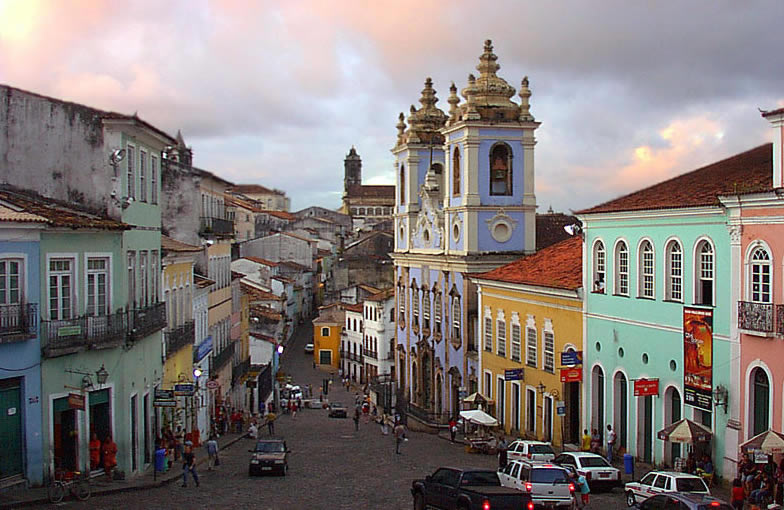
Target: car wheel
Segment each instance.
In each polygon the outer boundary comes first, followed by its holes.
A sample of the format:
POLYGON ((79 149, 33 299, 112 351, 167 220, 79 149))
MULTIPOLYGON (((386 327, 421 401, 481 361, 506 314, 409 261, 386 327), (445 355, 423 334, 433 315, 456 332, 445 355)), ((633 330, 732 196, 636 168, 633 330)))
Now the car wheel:
POLYGON ((628 491, 626 497, 626 502, 628 507, 631 507, 635 505, 636 501, 635 495, 632 491, 628 491))
POLYGON ((414 502, 413 500, 414 506, 414 510, 425 510, 425 504, 423 494, 417 492, 414 496, 414 502))

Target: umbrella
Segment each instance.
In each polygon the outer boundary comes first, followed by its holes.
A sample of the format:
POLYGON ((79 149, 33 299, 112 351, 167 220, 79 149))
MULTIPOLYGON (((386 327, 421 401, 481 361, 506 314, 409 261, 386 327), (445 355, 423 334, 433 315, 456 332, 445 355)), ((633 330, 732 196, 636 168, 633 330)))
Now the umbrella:
POLYGON ((687 419, 682 419, 666 427, 657 433, 658 439, 679 443, 691 443, 709 441, 712 436, 711 431, 704 426, 687 419))
POLYGON ((483 403, 487 402, 487 398, 485 397, 481 394, 477 392, 475 392, 470 395, 464 398, 462 402, 475 403, 483 403))
POLYGON ((498 422, 495 418, 481 410, 466 410, 460 412, 460 416, 467 421, 474 424, 486 426, 497 426, 498 422))
POLYGON ((784 435, 770 429, 753 437, 741 445, 741 448, 748 451, 753 450, 760 450, 764 453, 770 455, 778 453, 784 453, 784 435))

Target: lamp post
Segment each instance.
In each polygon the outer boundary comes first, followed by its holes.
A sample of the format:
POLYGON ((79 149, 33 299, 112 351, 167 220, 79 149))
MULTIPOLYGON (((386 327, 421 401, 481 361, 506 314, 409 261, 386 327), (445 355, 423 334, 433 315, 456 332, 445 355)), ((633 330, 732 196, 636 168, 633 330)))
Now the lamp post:
POLYGON ((727 413, 728 397, 728 389, 724 385, 718 384, 720 385, 716 386, 713 392, 713 402, 715 407, 719 407, 723 406, 725 414, 727 413))

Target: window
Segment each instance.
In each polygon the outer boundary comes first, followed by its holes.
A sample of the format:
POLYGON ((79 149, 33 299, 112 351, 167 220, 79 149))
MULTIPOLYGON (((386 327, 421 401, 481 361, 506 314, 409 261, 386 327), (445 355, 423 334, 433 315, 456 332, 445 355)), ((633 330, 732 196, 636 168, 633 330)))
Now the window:
POLYGON ((489 352, 493 351, 492 350, 492 317, 488 314, 485 318, 484 325, 485 329, 484 334, 484 338, 485 342, 484 349, 489 352))
POLYGON ((420 326, 419 325, 419 289, 414 281, 411 286, 412 300, 412 325, 416 327, 420 326))
POLYGON ((151 156, 150 165, 150 178, 151 204, 158 204, 158 160, 156 156, 151 156))
POLYGON ((502 427, 506 423, 505 416, 505 381, 503 377, 498 377, 497 380, 496 408, 497 409, 496 413, 499 422, 502 427))
POLYGON ((616 245, 615 266, 615 294, 619 295, 628 296, 629 290, 629 264, 628 249, 625 242, 621 241, 616 245))
POLYGON ((405 204, 405 170, 404 165, 401 165, 400 170, 400 203, 401 205, 405 204))
POLYGON ((605 293, 606 271, 606 255, 604 245, 602 241, 598 241, 594 244, 593 255, 593 270, 594 292, 605 293))
POLYGON ((511 356, 512 360, 516 361, 520 361, 521 357, 521 326, 518 321, 515 321, 513 316, 513 319, 511 329, 511 356))
POLYGON ((771 263, 769 254, 764 248, 758 247, 752 252, 751 259, 751 301, 757 303, 771 303, 771 263))
POLYGON ((682 250, 680 245, 677 241, 673 241, 668 244, 666 251, 666 271, 667 275, 665 284, 666 286, 666 299, 673 301, 682 301, 683 283, 683 265, 682 250))
POLYGON ((19 259, 4 259, 0 261, 0 305, 18 304, 23 301, 21 289, 22 275, 22 261, 19 259))
POLYGON ((461 318, 460 303, 460 298, 456 295, 452 300, 452 317, 453 321, 452 336, 453 339, 460 339, 461 318))
POLYGON ((423 286, 422 300, 423 298, 423 328, 429 330, 430 328, 431 307, 430 300, 430 296, 428 290, 423 286))
POLYGON ((442 302, 440 290, 436 289, 434 292, 434 323, 434 327, 436 332, 441 333, 442 306, 442 302))
POLYGON ((485 372, 484 375, 484 387, 485 395, 488 399, 492 398, 492 374, 489 372, 485 372))
POLYGON ((110 307, 108 300, 109 263, 107 258, 88 258, 87 263, 87 315, 96 316, 108 314, 110 307))
POLYGON ((139 274, 140 278, 139 295, 139 303, 142 308, 146 307, 148 303, 147 299, 148 295, 148 272, 147 261, 148 255, 147 251, 139 251, 139 274))
POLYGON ((554 373, 554 333, 549 330, 545 330, 543 336, 543 358, 543 369, 549 372, 554 373))
POLYGON ((72 299, 73 297, 73 259, 51 259, 49 262, 49 312, 51 320, 57 320, 70 319, 73 315, 72 299))
POLYGON ((128 308, 134 308, 136 303, 136 255, 134 251, 127 251, 128 267, 128 308))
POLYGON ((330 331, 328 327, 322 327, 321 330, 321 336, 324 337, 329 337, 330 335, 330 331))
POLYGON ((535 329, 531 327, 526 327, 527 339, 527 357, 526 362, 529 366, 536 367, 537 365, 537 333, 535 329))
POLYGON ((497 355, 502 357, 506 357, 506 323, 505 323, 503 311, 499 311, 496 325, 497 329, 496 336, 497 334, 497 355))
POLYGON ((399 317, 399 321, 405 325, 405 294, 406 290, 404 285, 400 285, 398 289, 399 289, 398 295, 399 317))
MULTIPOLYGON (((152 273, 153 288, 150 294, 151 302, 156 303, 160 301, 160 267, 159 254, 158 250, 152 250, 151 253, 150 269, 152 273)), ((189 281, 190 283, 190 276, 189 281)))
POLYGON ((127 181, 128 185, 127 189, 129 198, 136 198, 136 187, 135 172, 134 147, 128 144, 126 153, 127 169, 127 181))
POLYGON ((460 194, 460 188, 461 184, 460 179, 460 152, 458 147, 455 147, 453 154, 453 188, 452 186, 453 195, 456 196, 460 194))
POLYGON ((709 242, 704 240, 699 243, 697 249, 697 261, 695 274, 696 278, 695 293, 695 304, 713 306, 714 265, 714 251, 712 246, 709 242))
POLYGON ((140 153, 139 169, 140 181, 139 199, 142 203, 147 201, 147 177, 146 173, 147 153, 143 149, 140 153))
POLYGON ((654 251, 651 243, 646 240, 640 246, 638 264, 639 271, 638 296, 645 298, 654 298, 654 251))
POLYGON ((490 195, 512 195, 512 152, 506 144, 498 143, 490 150, 490 195))

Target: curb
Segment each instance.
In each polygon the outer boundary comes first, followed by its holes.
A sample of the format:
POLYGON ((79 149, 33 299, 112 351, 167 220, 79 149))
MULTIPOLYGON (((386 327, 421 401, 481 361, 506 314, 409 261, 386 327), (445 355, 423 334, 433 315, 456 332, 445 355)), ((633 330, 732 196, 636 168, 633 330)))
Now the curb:
MULTIPOLYGON (((114 494, 162 487, 167 485, 173 481, 179 479, 183 475, 179 474, 175 476, 162 477, 158 480, 153 482, 136 485, 132 485, 120 487, 111 487, 92 493, 91 498, 114 494)), ((17 508, 49 503, 48 497, 34 499, 10 502, 0 502, 0 510, 17 508)), ((236 443, 245 438, 248 434, 244 434, 236 437, 229 441, 224 445, 219 446, 221 451, 232 446, 236 443)), ((202 457, 195 462, 198 465, 206 461, 208 457, 202 457)))

